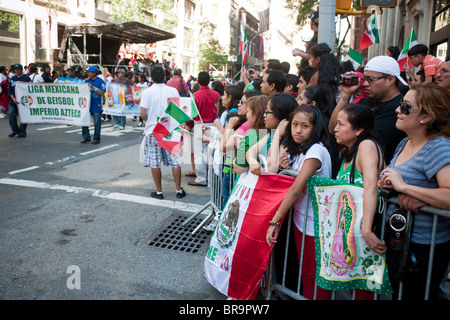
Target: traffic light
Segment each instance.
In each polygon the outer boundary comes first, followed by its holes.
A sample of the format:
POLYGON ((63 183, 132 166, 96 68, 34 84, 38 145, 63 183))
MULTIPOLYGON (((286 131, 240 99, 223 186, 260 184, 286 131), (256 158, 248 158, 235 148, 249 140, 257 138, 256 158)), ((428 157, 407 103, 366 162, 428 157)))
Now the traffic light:
POLYGON ((349 10, 351 8, 352 4, 352 0, 336 0, 336 9, 341 10, 349 10))
POLYGON ((373 6, 384 7, 396 7, 398 4, 398 0, 360 0, 360 5, 362 8, 366 8, 373 5, 373 6))

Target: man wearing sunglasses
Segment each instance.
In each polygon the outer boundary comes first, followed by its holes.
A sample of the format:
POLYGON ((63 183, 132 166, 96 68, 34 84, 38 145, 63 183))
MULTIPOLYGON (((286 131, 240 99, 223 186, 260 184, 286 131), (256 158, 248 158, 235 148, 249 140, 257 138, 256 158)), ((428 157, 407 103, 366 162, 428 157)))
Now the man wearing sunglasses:
MULTIPOLYGON (((388 56, 378 56, 371 59, 366 65, 364 69, 364 75, 360 80, 364 87, 367 97, 361 99, 358 103, 371 106, 375 114, 375 120, 374 125, 381 137, 384 144, 386 162, 389 163, 399 142, 405 137, 404 133, 396 128, 395 124, 397 120, 396 109, 404 97, 400 89, 408 88, 406 81, 401 77, 399 65, 396 60, 388 56)), ((334 128, 336 124, 336 118, 338 113, 342 107, 349 103, 353 103, 353 95, 358 89, 361 83, 354 86, 341 85, 342 93, 330 119, 329 128, 330 133, 334 135, 334 128)), ((352 71, 345 74, 357 74, 352 71)))

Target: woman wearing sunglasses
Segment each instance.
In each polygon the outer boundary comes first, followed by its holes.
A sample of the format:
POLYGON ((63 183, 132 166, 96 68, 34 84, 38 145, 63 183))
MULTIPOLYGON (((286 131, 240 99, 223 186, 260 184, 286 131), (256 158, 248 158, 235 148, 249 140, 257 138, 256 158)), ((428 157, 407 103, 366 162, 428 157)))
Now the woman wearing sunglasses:
MULTIPOLYGON (((393 189, 399 193, 399 205, 407 210, 418 211, 414 216, 414 223, 411 236, 409 258, 417 263, 413 265, 416 272, 406 274, 407 281, 403 283, 403 294, 402 299, 424 300, 431 239, 431 232, 433 224, 433 215, 421 212, 419 206, 427 205, 446 210, 450 210, 450 128, 449 119, 450 95, 448 91, 434 83, 418 84, 412 86, 397 109, 397 118, 396 127, 408 135, 400 142, 388 167, 382 171, 378 185, 380 188, 393 189)), ((438 299, 439 285, 448 267, 450 256, 450 218, 439 216, 435 241, 436 245, 430 287, 430 299, 438 299)), ((395 205, 390 205, 387 212, 387 219, 392 215, 395 205)), ((387 254, 388 270, 390 262, 389 248, 387 254)), ((394 291, 397 286, 393 283, 394 291)))

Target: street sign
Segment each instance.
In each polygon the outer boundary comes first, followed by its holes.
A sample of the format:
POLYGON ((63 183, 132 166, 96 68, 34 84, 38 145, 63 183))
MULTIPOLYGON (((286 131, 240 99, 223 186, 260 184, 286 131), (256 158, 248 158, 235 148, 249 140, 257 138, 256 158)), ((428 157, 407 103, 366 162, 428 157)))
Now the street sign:
POLYGON ((386 7, 396 7, 398 4, 398 0, 360 0, 360 6, 364 8, 371 6, 386 7))

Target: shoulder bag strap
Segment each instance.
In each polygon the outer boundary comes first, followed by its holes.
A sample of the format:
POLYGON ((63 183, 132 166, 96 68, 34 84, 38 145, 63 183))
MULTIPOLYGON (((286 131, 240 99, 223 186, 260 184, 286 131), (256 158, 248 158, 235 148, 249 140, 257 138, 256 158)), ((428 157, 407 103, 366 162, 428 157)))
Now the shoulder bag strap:
MULTIPOLYGON (((384 167, 383 162, 384 164, 384 157, 377 142, 373 139, 369 139, 375 143, 377 150, 377 155, 378 159, 377 164, 377 171, 379 167, 380 169, 380 160, 382 165, 384 169, 384 167)), ((350 184, 354 184, 354 180, 356 167, 356 161, 357 151, 359 150, 356 150, 353 158, 352 165, 350 173, 350 184)))

